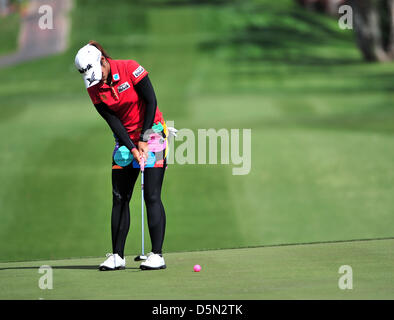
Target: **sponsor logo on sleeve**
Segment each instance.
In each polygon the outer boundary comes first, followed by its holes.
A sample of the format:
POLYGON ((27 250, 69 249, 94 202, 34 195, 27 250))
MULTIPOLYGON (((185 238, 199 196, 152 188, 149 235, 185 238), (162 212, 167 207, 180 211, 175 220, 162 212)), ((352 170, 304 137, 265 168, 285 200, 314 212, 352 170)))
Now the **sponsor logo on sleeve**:
POLYGON ((126 82, 118 86, 118 88, 117 88, 119 93, 120 93, 130 88, 130 86, 128 82, 126 82))
POLYGON ((146 70, 141 66, 139 66, 133 73, 134 77, 137 78, 146 70))

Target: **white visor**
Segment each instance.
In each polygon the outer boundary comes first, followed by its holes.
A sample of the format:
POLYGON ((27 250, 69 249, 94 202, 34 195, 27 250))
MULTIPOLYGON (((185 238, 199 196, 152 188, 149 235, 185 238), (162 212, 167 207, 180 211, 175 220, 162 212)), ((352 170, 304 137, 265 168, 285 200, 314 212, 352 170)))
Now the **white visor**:
POLYGON ((93 86, 98 83, 99 83, 102 77, 102 71, 100 61, 102 55, 100 51, 94 46, 88 44, 80 49, 77 54, 75 58, 75 63, 76 67, 83 77, 85 84, 86 88, 93 86))

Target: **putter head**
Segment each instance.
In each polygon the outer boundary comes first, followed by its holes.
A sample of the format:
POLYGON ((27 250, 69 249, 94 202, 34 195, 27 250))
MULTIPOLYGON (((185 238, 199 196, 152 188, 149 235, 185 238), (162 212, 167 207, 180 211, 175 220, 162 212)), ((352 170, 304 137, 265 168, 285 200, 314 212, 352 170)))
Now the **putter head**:
POLYGON ((134 261, 142 261, 147 260, 147 256, 143 255, 138 255, 140 256, 136 256, 134 259, 134 261))

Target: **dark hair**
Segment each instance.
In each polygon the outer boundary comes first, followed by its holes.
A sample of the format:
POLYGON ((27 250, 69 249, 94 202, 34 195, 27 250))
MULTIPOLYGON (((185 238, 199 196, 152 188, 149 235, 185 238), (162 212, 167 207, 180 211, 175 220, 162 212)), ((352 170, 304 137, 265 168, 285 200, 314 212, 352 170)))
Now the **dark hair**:
POLYGON ((91 40, 90 40, 88 44, 91 45, 95 46, 102 54, 106 59, 110 58, 111 60, 111 58, 106 52, 103 48, 97 41, 91 40))

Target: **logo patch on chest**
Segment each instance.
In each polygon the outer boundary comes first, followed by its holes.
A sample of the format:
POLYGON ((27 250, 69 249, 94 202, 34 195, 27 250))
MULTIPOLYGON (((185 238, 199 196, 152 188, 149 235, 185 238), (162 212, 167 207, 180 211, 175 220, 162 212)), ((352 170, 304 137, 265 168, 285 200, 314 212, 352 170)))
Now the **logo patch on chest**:
POLYGON ((120 93, 130 88, 130 86, 128 82, 126 82, 124 83, 120 85, 119 85, 117 89, 119 93, 120 93))

